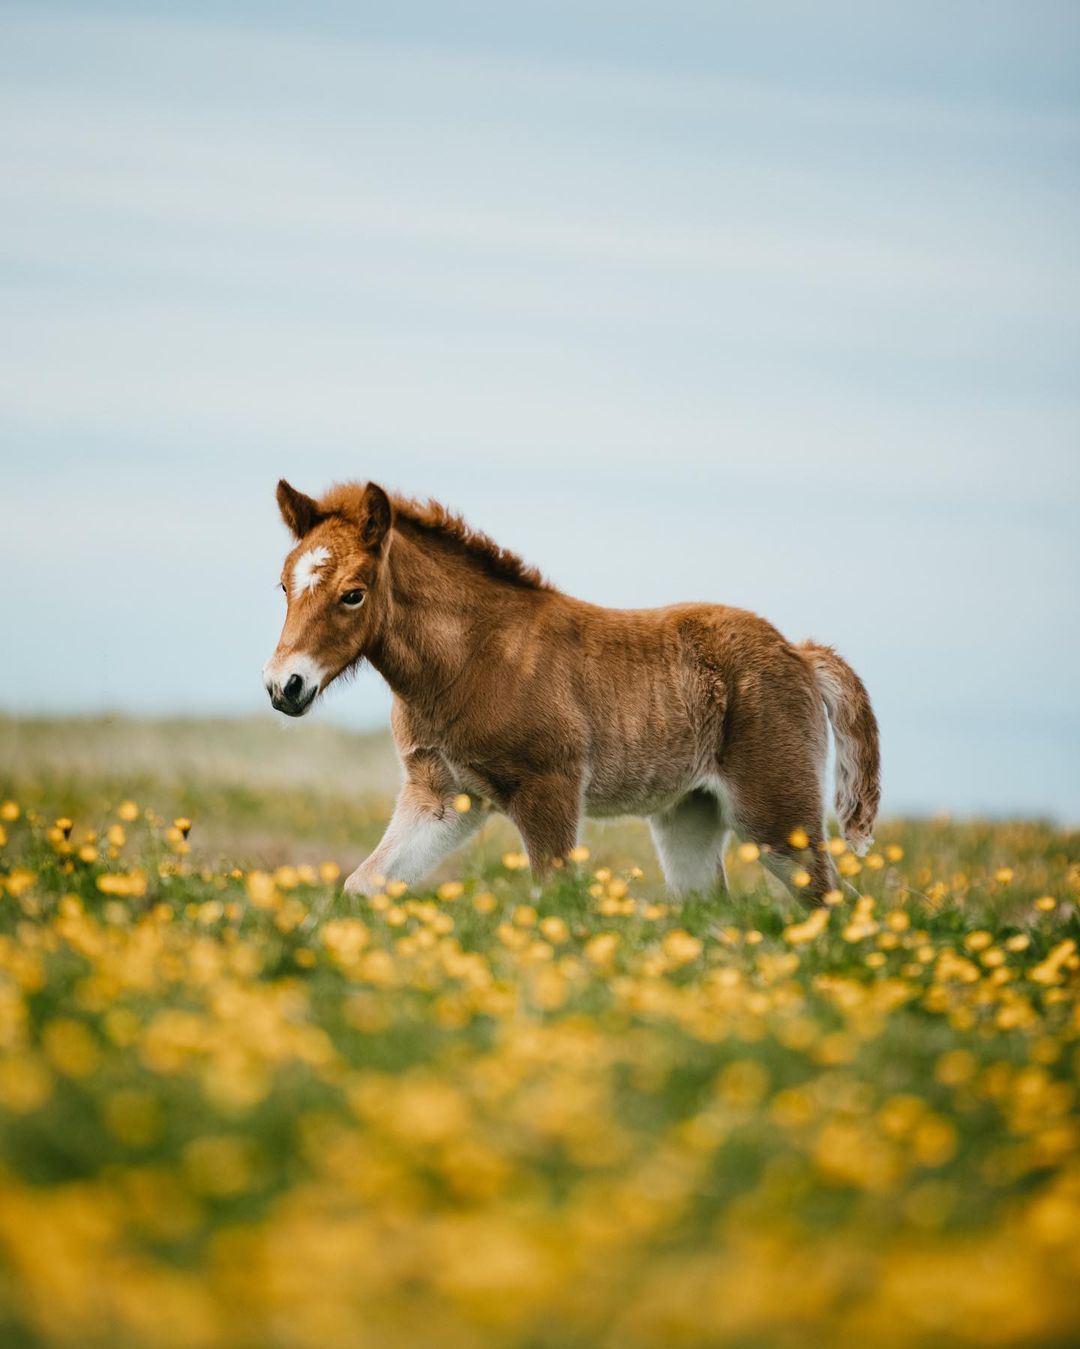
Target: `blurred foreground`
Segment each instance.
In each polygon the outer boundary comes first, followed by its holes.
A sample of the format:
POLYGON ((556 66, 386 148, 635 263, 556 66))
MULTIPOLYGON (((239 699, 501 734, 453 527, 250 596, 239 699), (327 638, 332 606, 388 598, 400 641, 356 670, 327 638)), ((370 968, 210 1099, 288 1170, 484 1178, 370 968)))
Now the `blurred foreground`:
POLYGON ((0 724, 0 1343, 30 1346, 327 1347, 843 1345, 1064 1345, 1080 1338, 1080 1127, 1077 1116, 1080 836, 1042 825, 888 822, 870 858, 837 857, 855 895, 811 916, 767 892, 752 847, 732 849, 732 898, 668 905, 641 825, 597 829, 555 884, 534 890, 511 830, 494 820, 430 891, 345 902, 337 879, 378 837, 396 777, 386 740, 315 729, 303 740, 254 724, 0 724))

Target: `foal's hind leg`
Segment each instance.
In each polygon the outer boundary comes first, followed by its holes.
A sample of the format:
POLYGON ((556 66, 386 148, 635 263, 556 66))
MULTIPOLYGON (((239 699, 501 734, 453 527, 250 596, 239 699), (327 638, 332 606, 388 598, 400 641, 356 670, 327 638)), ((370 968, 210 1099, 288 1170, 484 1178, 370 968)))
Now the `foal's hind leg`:
POLYGON ((671 808, 650 817, 650 824, 667 885, 676 894, 681 896, 691 892, 708 892, 717 887, 726 888, 723 857, 727 834, 720 803, 715 796, 699 791, 683 798, 671 808))
POLYGON ((739 833, 762 848, 762 863, 808 904, 820 904, 826 894, 837 886, 836 871, 825 845, 823 774, 826 746, 823 713, 801 726, 745 727, 742 739, 730 747, 723 760, 723 782, 730 796, 732 820, 739 833), (801 869, 809 875, 809 883, 795 886, 793 879, 801 869), (806 847, 798 847, 800 831, 806 835, 806 847))
POLYGON ((763 790, 768 784, 759 779, 749 792, 732 783, 735 824, 739 832, 762 849, 761 862, 793 891, 799 899, 812 905, 821 904, 826 893, 836 888, 837 878, 831 856, 825 848, 824 814, 819 786, 796 792, 790 779, 773 785, 774 791, 763 790), (809 883, 797 886, 793 880, 801 870, 808 874, 809 883), (799 847, 799 830, 806 835, 806 847, 799 847))

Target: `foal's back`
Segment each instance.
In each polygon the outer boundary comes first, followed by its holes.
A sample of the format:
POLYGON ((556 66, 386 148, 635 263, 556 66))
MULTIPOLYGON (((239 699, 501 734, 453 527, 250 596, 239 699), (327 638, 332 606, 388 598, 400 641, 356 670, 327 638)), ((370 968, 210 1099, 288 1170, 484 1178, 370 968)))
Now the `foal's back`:
POLYGON ((751 612, 720 605, 684 604, 654 609, 620 610, 599 607, 556 595, 536 636, 547 649, 546 669, 559 671, 551 683, 557 702, 549 711, 571 722, 586 722, 586 806, 592 814, 653 814, 696 788, 722 792, 730 736, 808 737, 813 758, 824 752, 825 730, 823 709, 812 672, 799 652, 771 625, 751 612))

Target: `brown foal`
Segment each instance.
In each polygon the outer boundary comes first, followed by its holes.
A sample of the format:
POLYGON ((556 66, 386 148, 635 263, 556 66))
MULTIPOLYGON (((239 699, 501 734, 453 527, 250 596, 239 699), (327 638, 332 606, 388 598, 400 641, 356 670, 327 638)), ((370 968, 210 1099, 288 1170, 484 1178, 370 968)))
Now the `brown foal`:
POLYGON ((605 609, 565 595, 516 557, 435 503, 424 505, 369 484, 339 485, 316 501, 281 481, 276 492, 281 514, 297 540, 281 573, 288 606, 281 638, 263 676, 275 709, 300 717, 332 680, 367 658, 394 691, 391 725, 404 772, 401 791, 383 840, 345 882, 348 892, 371 893, 391 879, 417 883, 479 826, 482 810, 456 811, 454 799, 463 792, 504 812, 520 831, 534 874, 540 876, 575 846, 582 816, 648 816, 668 885, 678 895, 724 885, 724 848, 730 829, 762 847, 762 861, 786 880, 796 865, 810 874, 801 895, 817 903, 837 882, 826 842, 823 782, 830 718, 836 743, 836 810, 843 836, 860 853, 868 847, 879 800, 879 732, 866 690, 856 673, 828 646, 790 643, 766 621, 748 611, 701 603, 642 610, 605 609))

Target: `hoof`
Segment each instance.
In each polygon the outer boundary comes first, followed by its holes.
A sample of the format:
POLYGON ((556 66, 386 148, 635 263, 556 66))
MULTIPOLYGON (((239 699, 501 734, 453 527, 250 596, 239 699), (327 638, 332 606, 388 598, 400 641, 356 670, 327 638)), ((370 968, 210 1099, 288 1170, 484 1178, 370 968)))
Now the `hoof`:
POLYGON ((380 888, 373 879, 364 873, 362 868, 358 868, 346 878, 343 887, 345 894, 369 897, 377 893, 380 888))

